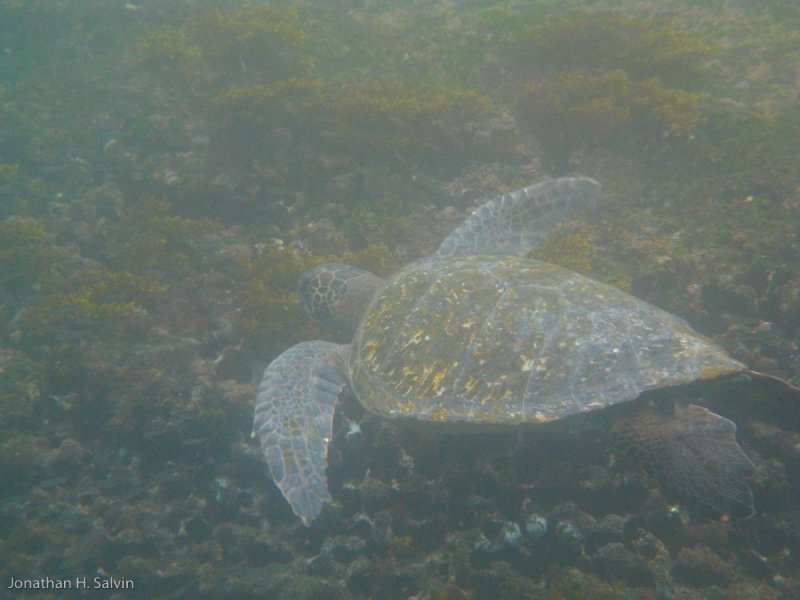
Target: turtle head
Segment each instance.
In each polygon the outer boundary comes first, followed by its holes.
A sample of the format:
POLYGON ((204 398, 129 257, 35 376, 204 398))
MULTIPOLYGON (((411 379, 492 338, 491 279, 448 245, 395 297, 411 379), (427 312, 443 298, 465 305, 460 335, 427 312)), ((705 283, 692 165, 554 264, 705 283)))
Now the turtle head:
POLYGON ((307 270, 300 277, 297 292, 300 304, 305 310, 319 325, 353 334, 373 294, 383 282, 381 278, 367 271, 344 264, 328 263, 307 270))

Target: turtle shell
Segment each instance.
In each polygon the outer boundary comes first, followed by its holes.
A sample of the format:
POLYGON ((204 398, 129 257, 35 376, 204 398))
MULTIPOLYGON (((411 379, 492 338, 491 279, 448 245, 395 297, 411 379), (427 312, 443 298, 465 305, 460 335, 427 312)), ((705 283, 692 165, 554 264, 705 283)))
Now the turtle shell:
POLYGON ((398 272, 374 295, 356 331, 350 365, 350 381, 360 402, 371 412, 390 417, 409 417, 429 421, 456 421, 517 424, 528 422, 543 422, 635 399, 643 391, 737 372, 746 368, 713 342, 691 329, 685 321, 619 290, 548 263, 516 257, 469 256, 448 258, 432 257, 417 261, 398 272))

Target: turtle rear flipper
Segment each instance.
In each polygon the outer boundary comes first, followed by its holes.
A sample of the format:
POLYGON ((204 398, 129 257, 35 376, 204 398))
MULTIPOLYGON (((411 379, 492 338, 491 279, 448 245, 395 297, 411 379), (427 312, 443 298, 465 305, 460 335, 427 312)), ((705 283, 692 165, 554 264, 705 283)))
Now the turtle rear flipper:
POLYGON ((298 343, 276 358, 266 369, 258 389, 254 420, 254 432, 258 435, 261 447, 274 480, 294 512, 308 526, 319 514, 323 505, 331 499, 325 474, 328 445, 332 435, 333 417, 338 396, 347 383, 344 366, 351 346, 319 341, 298 343))
POLYGON ((720 514, 746 518, 755 512, 752 492, 749 485, 755 474, 755 467, 736 441, 736 424, 696 404, 683 408, 678 406, 672 416, 658 415, 646 412, 625 421, 617 430, 627 450, 642 460, 645 467, 649 469, 669 487, 682 496, 696 501, 713 509, 720 514))
POLYGON ((601 184, 585 176, 550 180, 493 198, 484 204, 444 240, 437 251, 436 256, 472 255, 523 256, 537 246, 555 228, 569 219, 582 215, 595 205, 601 184))

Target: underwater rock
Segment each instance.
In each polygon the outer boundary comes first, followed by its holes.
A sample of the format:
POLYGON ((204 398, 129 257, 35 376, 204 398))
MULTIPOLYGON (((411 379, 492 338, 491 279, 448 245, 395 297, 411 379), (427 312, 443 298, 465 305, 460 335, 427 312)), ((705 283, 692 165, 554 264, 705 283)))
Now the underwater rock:
POLYGON ((356 536, 348 536, 346 537, 336 536, 325 541, 325 545, 328 546, 333 557, 337 561, 343 563, 348 563, 364 553, 367 546, 366 541, 360 537, 356 536))
POLYGON ((397 523, 397 534, 403 536, 410 536, 415 550, 420 552, 433 551, 441 544, 445 536, 446 530, 446 524, 435 518, 416 518, 408 516, 397 523))
POLYGON ((500 543, 490 540, 486 535, 476 530, 474 539, 472 542, 472 550, 470 557, 473 564, 478 567, 487 567, 491 560, 502 552, 504 548, 500 543))
POLYGON ((679 506, 668 504, 658 488, 651 488, 645 502, 632 520, 631 525, 638 526, 644 530, 651 532, 662 540, 669 541, 680 539, 684 530, 684 521, 687 517, 679 506))
MULTIPOLYGON (((344 582, 337 580, 290 571, 280 566, 272 566, 246 569, 236 568, 228 570, 220 577, 213 578, 201 597, 214 598, 239 598, 244 599, 271 598, 291 600, 346 600, 349 596, 344 588, 344 582)), ((186 595, 189 590, 185 590, 182 595, 186 595)))
POLYGON ((639 536, 631 540, 630 547, 648 564, 649 570, 653 577, 657 598, 672 598, 674 585, 671 571, 672 559, 668 550, 664 543, 653 534, 638 529, 639 536))
MULTIPOLYGON (((545 591, 529 597, 539 597, 556 600, 579 600, 655 600, 656 598, 651 590, 643 588, 636 588, 622 582, 608 582, 572 566, 564 568, 558 567, 548 578, 545 591)), ((672 595, 657 596, 661 600, 671 599, 672 595)))
POLYGON ((542 538, 547 534, 548 528, 548 523, 545 517, 537 513, 532 513, 525 518, 525 531, 530 538, 534 540, 538 540, 542 538))
POLYGON ((468 600, 472 597, 469 596, 458 586, 451 580, 449 580, 436 592, 436 596, 431 595, 431 597, 441 598, 441 600, 468 600))
POLYGON ((362 555, 357 557, 347 566, 347 585, 349 590, 353 592, 367 595, 372 592, 374 581, 374 567, 370 559, 362 555))
POLYGON ((54 474, 56 473, 62 476, 66 476, 75 475, 82 467, 84 457, 86 453, 80 442, 75 439, 70 437, 63 440, 59 447, 50 454, 49 459, 49 467, 54 474))
POLYGON ((575 504, 571 502, 565 502, 555 507, 549 516, 550 523, 556 523, 552 528, 556 545, 561 550, 568 556, 575 557, 584 555, 587 532, 596 525, 596 520, 590 515, 582 510, 575 504))
POLYGON ((569 554, 573 556, 583 555, 585 538, 584 532, 580 528, 570 521, 566 520, 561 520, 556 523, 555 530, 556 539, 559 546, 569 554))
POLYGON ((423 519, 444 511, 450 500, 450 492, 444 481, 440 479, 428 479, 416 473, 410 473, 400 480, 400 496, 407 511, 411 514, 419 516, 423 519))
POLYGON ((524 498, 520 512, 525 534, 532 540, 540 540, 548 533, 548 521, 546 517, 538 512, 535 503, 529 498, 524 498))
POLYGON ((392 491, 391 487, 374 477, 367 477, 355 483, 359 493, 362 504, 365 508, 371 511, 379 510, 388 507, 392 491))
POLYGON ((210 538, 212 529, 211 526, 207 520, 201 516, 197 515, 191 517, 185 522, 184 527, 185 534, 189 541, 195 543, 204 541, 210 538))
POLYGON ((159 572, 160 566, 156 559, 133 556, 127 556, 120 560, 117 568, 119 573, 124 574, 125 577, 133 579, 135 583, 135 590, 139 593, 150 596, 162 593, 170 587, 162 580, 162 576, 159 572))
POLYGON ((498 538, 504 546, 514 549, 519 546, 523 538, 520 526, 514 522, 504 522, 501 527, 498 538))
POLYGON ((215 526, 210 537, 222 549, 223 555, 228 561, 243 562, 256 566, 287 562, 291 560, 292 554, 285 540, 275 533, 228 522, 215 526))
POLYGON ((44 439, 37 437, 18 433, 10 435, 0 442, 0 472, 3 477, 3 496, 21 494, 35 486, 36 481, 42 479, 42 457, 46 452, 46 443, 44 439))
POLYGON ((322 256, 340 254, 349 247, 347 240, 340 227, 336 227, 330 219, 326 218, 306 221, 296 230, 291 232, 291 237, 295 238, 299 238, 303 240, 303 246, 317 254, 322 256))
POLYGON ((95 526, 96 520, 92 515, 81 510, 69 509, 57 519, 59 524, 65 531, 79 536, 83 536, 92 532, 95 526))
POLYGON ((612 542, 598 549, 592 557, 593 568, 600 574, 607 579, 628 581, 633 584, 652 586, 654 577, 646 561, 635 553, 630 551, 620 542, 612 542))
POLYGON ((626 525, 629 519, 613 514, 609 514, 587 527, 587 551, 591 552, 595 549, 610 543, 618 543, 624 541, 626 525))
MULTIPOLYGON (((6 440, 16 431, 35 431, 40 424, 44 410, 46 397, 43 392, 45 379, 43 366, 31 360, 22 352, 0 347, 0 431, 3 431, 6 440)), ((8 307, 0 307, 0 316, 5 315, 8 307)), ((18 319, 14 318, 11 323, 18 319)))
POLYGON ((694 548, 682 548, 675 561, 673 572, 675 579, 683 583, 694 586, 721 585, 727 585, 733 583, 737 578, 736 570, 716 553, 704 546, 695 546, 694 548))

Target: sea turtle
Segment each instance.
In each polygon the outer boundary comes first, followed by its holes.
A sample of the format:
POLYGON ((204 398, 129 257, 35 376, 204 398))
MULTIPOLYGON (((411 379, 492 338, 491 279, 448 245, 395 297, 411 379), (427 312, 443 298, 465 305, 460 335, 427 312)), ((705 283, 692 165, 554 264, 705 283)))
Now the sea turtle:
MULTIPOLYGON (((321 341, 302 342, 286 350, 266 368, 258 390, 253 426, 274 480, 297 516, 308 526, 331 498, 325 472, 337 397, 348 385, 364 408, 383 417, 425 421, 509 425, 541 423, 625 403, 650 390, 746 371, 746 366, 730 357, 719 345, 692 330, 685 321, 617 289, 551 264, 523 257, 557 225, 594 207, 600 187, 592 178, 574 177, 546 181, 490 200, 447 237, 434 255, 413 262, 387 279, 347 265, 329 264, 310 269, 301 276, 297 292, 302 306, 316 321, 350 331, 354 336, 350 345, 321 341)), ((629 419, 623 429, 679 490, 722 512, 732 506, 752 511, 753 501, 749 485, 756 469, 735 440, 736 424, 702 407, 693 405, 675 408, 674 414, 629 419)))

